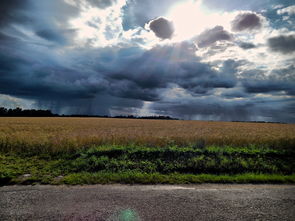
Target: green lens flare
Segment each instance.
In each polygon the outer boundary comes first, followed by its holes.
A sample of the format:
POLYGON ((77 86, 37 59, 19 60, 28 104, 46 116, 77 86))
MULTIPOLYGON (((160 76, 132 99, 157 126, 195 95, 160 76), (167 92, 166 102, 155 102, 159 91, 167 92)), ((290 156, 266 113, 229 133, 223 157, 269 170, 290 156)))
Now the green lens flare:
POLYGON ((127 210, 122 210, 119 214, 119 221, 138 221, 140 220, 136 212, 131 209, 125 209, 127 210))

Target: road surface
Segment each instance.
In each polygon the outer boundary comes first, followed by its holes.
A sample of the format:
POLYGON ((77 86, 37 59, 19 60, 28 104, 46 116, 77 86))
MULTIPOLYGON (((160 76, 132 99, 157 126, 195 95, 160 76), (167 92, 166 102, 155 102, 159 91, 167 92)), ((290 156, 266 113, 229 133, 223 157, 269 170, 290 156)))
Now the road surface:
POLYGON ((0 220, 99 220, 130 221, 145 220, 149 221, 172 220, 182 221, 203 220, 295 220, 295 185, 242 185, 204 184, 202 185, 182 185, 178 186, 162 185, 103 185, 81 186, 12 186, 0 187, 0 220))

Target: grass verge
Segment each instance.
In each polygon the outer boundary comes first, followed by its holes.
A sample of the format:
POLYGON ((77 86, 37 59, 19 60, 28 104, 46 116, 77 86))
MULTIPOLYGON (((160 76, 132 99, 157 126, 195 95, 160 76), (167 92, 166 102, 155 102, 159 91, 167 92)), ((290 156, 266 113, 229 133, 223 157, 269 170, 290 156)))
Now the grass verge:
POLYGON ((245 174, 229 175, 224 175, 202 174, 197 175, 191 174, 181 174, 177 173, 169 174, 149 173, 131 172, 117 173, 106 173, 102 172, 96 173, 83 173, 71 174, 65 177, 61 182, 61 183, 73 185, 82 184, 111 184, 115 183, 132 184, 189 184, 212 183, 281 183, 295 183, 295 174, 291 175, 267 174, 253 174, 249 173, 245 174))
POLYGON ((175 146, 163 148, 142 147, 138 146, 117 146, 108 145, 104 146, 99 146, 86 149, 81 149, 74 152, 50 153, 43 152, 37 154, 33 152, 20 153, 10 152, 0 152, 0 185, 19 184, 34 184, 38 183, 45 184, 86 184, 129 183, 154 184, 158 183, 169 184, 194 183, 295 183, 295 171, 294 152, 292 149, 282 150, 267 148, 260 148, 252 146, 246 147, 219 147, 213 146, 201 148, 189 147, 177 147, 175 146))

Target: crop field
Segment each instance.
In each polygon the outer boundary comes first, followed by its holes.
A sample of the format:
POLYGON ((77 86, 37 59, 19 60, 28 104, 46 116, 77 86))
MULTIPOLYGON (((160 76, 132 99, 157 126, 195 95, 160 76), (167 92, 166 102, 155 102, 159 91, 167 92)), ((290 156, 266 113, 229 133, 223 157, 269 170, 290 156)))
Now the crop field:
POLYGON ((16 118, 0 118, 0 184, 31 184, 35 183, 54 184, 135 183, 200 183, 204 182, 247 183, 295 183, 295 124, 257 123, 192 121, 94 118, 32 118, 18 117, 16 118))

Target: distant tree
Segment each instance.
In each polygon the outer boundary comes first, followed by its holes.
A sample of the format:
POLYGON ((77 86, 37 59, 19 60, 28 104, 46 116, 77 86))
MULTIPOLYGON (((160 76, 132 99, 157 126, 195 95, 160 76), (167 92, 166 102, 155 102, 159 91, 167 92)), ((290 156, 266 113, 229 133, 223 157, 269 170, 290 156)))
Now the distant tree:
POLYGON ((49 110, 37 110, 33 109, 27 110, 22 110, 22 109, 18 107, 14 109, 7 109, 3 107, 0 107, 0 116, 15 117, 41 117, 58 116, 54 114, 49 110))
POLYGON ((7 109, 3 107, 0 107, 0 116, 6 116, 7 114, 7 109))
POLYGON ((122 115, 111 117, 112 116, 102 115, 104 116, 96 115, 63 115, 53 114, 50 110, 46 110, 24 109, 24 110, 18 107, 14 109, 8 109, 4 107, 0 107, 0 117, 55 117, 59 116, 62 117, 92 117, 103 118, 101 117, 108 118, 116 118, 137 119, 151 119, 172 120, 179 120, 176 118, 172 118, 169 116, 144 116, 126 115, 122 115))

